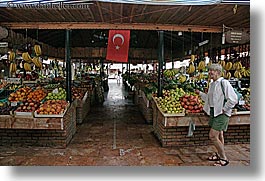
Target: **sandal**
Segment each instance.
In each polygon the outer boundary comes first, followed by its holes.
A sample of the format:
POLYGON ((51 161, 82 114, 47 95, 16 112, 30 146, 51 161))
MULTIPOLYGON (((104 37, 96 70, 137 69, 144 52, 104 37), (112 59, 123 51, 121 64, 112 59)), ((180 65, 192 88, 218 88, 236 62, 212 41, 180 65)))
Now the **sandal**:
POLYGON ((229 160, 221 159, 221 158, 213 165, 216 166, 226 166, 230 163, 229 160))
POLYGON ((208 160, 211 161, 219 161, 220 159, 219 155, 217 155, 219 154, 215 152, 212 156, 208 157, 208 160))

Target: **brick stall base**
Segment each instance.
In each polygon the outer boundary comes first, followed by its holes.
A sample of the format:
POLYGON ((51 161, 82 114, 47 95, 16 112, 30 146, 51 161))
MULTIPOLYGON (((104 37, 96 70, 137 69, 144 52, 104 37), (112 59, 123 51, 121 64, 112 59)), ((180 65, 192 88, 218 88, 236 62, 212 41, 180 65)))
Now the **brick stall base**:
POLYGON ((25 118, 5 117, 1 117, 0 122, 0 145, 3 146, 47 146, 52 147, 65 148, 69 144, 73 137, 76 131, 76 108, 74 104, 71 105, 63 117, 64 118, 25 118))
MULTIPOLYGON (((157 137, 163 147, 176 146, 204 145, 209 144, 209 132, 210 128, 208 125, 208 116, 200 114, 187 115, 183 116, 178 116, 163 114, 154 101, 152 105, 153 111, 153 127, 155 136, 157 137), (192 127, 193 124, 196 127, 192 127), (194 129, 190 128, 196 128, 194 129)), ((228 130, 224 132, 225 142, 230 144, 241 143, 250 143, 250 114, 235 114, 230 117, 229 125, 228 130)))

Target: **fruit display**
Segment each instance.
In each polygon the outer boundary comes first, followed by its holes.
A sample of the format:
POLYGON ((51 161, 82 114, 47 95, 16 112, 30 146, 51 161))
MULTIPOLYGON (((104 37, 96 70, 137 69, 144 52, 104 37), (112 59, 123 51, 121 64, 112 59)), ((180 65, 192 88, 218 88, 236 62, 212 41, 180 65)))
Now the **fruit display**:
POLYGON ((27 94, 29 94, 32 90, 33 89, 27 86, 20 88, 16 91, 12 93, 9 95, 8 100, 10 102, 20 102, 24 100, 26 98, 27 94))
POLYGON ((5 103, 0 103, 0 115, 8 115, 13 114, 11 113, 17 109, 17 106, 8 106, 3 104, 5 103))
POLYGON ((75 87, 73 87, 72 90, 72 97, 73 101, 75 99, 80 99, 81 100, 84 96, 86 92, 85 89, 79 89, 75 87))
POLYGON ((6 88, 6 90, 12 90, 12 91, 16 90, 22 86, 18 84, 9 84, 6 88))
POLYGON ((6 87, 8 84, 6 81, 2 81, 1 83, 0 81, 0 90, 6 87))
POLYGON ((33 112, 40 106, 40 102, 38 101, 33 101, 29 99, 30 100, 26 100, 22 102, 21 102, 15 111, 16 113, 19 112, 33 112))
POLYGON ((48 84, 44 86, 44 89, 55 89, 59 87, 61 85, 59 84, 48 84))
POLYGON ((172 78, 173 77, 178 73, 178 69, 166 69, 163 73, 164 76, 168 78, 172 78))
POLYGON ((40 106, 36 111, 35 113, 37 113, 34 115, 58 115, 62 114, 66 111, 68 106, 69 106, 69 103, 67 101, 63 100, 48 100, 46 101, 42 104, 40 106))
POLYGON ((186 94, 180 98, 180 103, 183 108, 185 108, 187 114, 188 113, 202 113, 203 111, 203 105, 201 100, 198 95, 186 94))
POLYGON ((185 113, 185 109, 181 106, 180 99, 185 93, 183 89, 176 88, 174 91, 174 89, 170 90, 163 90, 163 98, 161 97, 155 97, 156 103, 157 101, 157 105, 161 108, 162 112, 169 114, 172 114, 185 113))
POLYGON ((55 89, 51 92, 50 91, 46 97, 46 100, 66 100, 66 90, 60 87, 55 89))
POLYGON ((178 76, 178 80, 180 83, 184 83, 187 79, 186 75, 182 74, 178 76))
POLYGON ((46 97, 47 93, 46 89, 45 91, 44 88, 38 87, 38 88, 31 92, 26 96, 26 100, 27 99, 40 102, 42 100, 46 97))

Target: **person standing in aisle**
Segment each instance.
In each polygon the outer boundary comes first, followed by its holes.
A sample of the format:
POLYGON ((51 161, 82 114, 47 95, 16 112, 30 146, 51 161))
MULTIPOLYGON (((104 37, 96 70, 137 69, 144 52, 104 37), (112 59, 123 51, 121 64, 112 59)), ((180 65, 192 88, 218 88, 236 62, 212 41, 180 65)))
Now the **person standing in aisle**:
POLYGON ((121 75, 121 71, 119 70, 118 69, 117 79, 117 83, 120 84, 121 75))
POLYGON ((202 99, 205 103, 203 109, 209 117, 209 125, 210 127, 209 138, 213 143, 217 151, 207 159, 211 161, 216 161, 214 165, 217 166, 225 166, 229 164, 229 161, 225 153, 224 144, 224 140, 223 131, 227 131, 229 120, 230 115, 231 117, 232 108, 236 105, 238 100, 237 95, 234 90, 229 81, 224 79, 222 76, 222 66, 219 64, 211 64, 208 69, 208 76, 212 81, 209 85, 208 93, 204 93, 198 90, 195 90, 195 93, 201 96, 202 99))

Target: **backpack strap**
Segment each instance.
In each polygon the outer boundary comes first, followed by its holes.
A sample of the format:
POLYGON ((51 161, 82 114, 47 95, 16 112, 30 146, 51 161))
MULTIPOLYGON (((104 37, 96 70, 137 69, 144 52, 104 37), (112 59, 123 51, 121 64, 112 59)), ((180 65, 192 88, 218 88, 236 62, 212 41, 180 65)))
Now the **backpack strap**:
POLYGON ((224 104, 225 104, 227 100, 225 96, 224 88, 222 83, 223 79, 221 81, 221 86, 224 97, 224 104))

